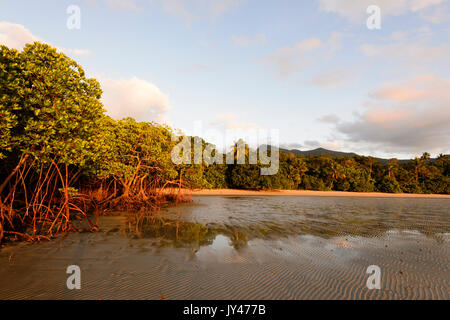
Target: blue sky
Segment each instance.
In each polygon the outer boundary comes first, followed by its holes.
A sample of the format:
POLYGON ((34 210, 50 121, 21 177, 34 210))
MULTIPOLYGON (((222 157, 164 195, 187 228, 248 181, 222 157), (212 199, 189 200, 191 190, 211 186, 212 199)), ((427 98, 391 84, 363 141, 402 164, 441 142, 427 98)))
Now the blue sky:
MULTIPOLYGON (((90 77, 98 78, 104 90, 104 104, 109 114, 116 118, 132 116, 139 120, 165 122, 190 134, 196 121, 201 121, 204 129, 235 130, 250 128, 279 129, 281 145, 303 150, 321 147, 386 157, 413 157, 426 150, 434 155, 450 151, 450 1, 444 0, 324 0, 302 1, 212 0, 101 0, 63 1, 0 0, 0 43, 19 49, 27 42, 38 40, 48 42, 78 61, 90 77), (381 29, 369 30, 366 24, 368 6, 373 4, 381 8, 381 29), (69 5, 78 5, 81 11, 81 29, 69 31, 67 24, 69 5)), ((207 140, 215 141, 213 136, 205 136, 207 140)))

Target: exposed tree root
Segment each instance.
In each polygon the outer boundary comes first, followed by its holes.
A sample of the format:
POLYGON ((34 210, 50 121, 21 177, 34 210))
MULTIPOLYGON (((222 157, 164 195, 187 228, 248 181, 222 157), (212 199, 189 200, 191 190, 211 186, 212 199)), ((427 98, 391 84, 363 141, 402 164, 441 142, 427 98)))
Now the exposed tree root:
MULTIPOLYGON (((191 197, 181 191, 182 189, 178 181, 170 181, 158 188, 159 182, 150 183, 144 178, 136 178, 124 188, 114 180, 87 187, 80 191, 70 186, 76 180, 67 165, 59 165, 55 157, 50 165, 37 167, 34 162, 22 162, 20 166, 14 169, 14 173, 10 178, 8 175, 7 189, 8 193, 0 199, 0 243, 6 241, 24 241, 33 242, 45 240, 50 241, 54 235, 59 233, 78 232, 86 229, 75 226, 74 221, 84 221, 91 232, 99 232, 98 217, 112 211, 148 212, 157 210, 167 202, 186 202, 191 201, 191 197), (95 216, 95 222, 91 220, 90 215, 95 216)), ((79 175, 78 171, 75 175, 79 175)))

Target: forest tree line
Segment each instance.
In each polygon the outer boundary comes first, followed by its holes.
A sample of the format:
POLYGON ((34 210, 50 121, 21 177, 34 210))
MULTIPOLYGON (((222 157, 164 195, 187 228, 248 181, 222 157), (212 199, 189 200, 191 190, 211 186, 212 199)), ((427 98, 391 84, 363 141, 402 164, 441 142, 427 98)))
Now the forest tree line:
POLYGON ((334 157, 327 155, 310 156, 298 155, 291 153, 280 152, 278 173, 271 176, 263 176, 259 174, 260 165, 220 165, 204 166, 203 171, 203 182, 199 187, 208 188, 229 188, 263 190, 268 189, 333 191, 366 192, 407 193, 450 194, 450 158, 445 155, 440 155, 435 159, 430 159, 430 154, 426 152, 412 160, 400 163, 397 159, 391 159, 385 164, 372 157, 361 156, 357 155, 350 157, 334 157))
MULTIPOLYGON (((158 208, 161 204, 171 200, 180 201, 180 193, 169 194, 164 189, 199 188, 290 189, 422 193, 450 193, 449 158, 445 155, 432 160, 427 153, 409 162, 400 164, 394 159, 384 165, 370 157, 335 158, 328 156, 304 157, 280 152, 278 173, 271 176, 260 176, 261 165, 215 164, 174 164, 171 158, 171 151, 178 142, 171 138, 178 132, 167 126, 151 122, 139 122, 131 118, 115 120, 107 116, 101 101, 102 90, 97 80, 86 77, 83 68, 70 58, 48 45, 37 42, 27 45, 21 51, 0 46, 0 242, 5 239, 25 239, 30 241, 51 238, 54 233, 79 229, 73 222, 79 220, 85 221, 94 232, 97 226, 88 213, 99 214, 108 210, 135 210, 143 208, 158 208)), ((237 156, 236 144, 229 150, 237 156)), ((203 140, 204 148, 209 144, 203 140)))

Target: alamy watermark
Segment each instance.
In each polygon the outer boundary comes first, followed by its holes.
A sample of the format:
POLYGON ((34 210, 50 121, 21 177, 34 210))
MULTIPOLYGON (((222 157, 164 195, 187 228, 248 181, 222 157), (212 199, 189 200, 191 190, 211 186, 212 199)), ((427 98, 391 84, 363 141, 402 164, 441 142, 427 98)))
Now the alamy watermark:
POLYGON ((71 5, 67 7, 66 12, 69 16, 67 20, 66 25, 69 30, 80 30, 81 28, 81 10, 79 6, 77 5, 71 5))
POLYGON ((372 265, 367 268, 366 273, 370 275, 367 280, 366 285, 369 290, 376 289, 381 289, 381 270, 379 266, 375 265, 372 265))
POLYGON ((381 28, 381 9, 379 6, 375 5, 370 5, 367 9, 366 11, 369 16, 366 22, 367 28, 370 30, 380 30, 381 28))
POLYGON ((279 169, 279 130, 274 129, 270 130, 262 129, 226 130, 223 132, 213 129, 202 131, 202 123, 198 120, 194 125, 194 137, 173 135, 171 140, 179 142, 173 149, 171 153, 172 162, 177 165, 182 164, 195 164, 199 165, 204 162, 209 165, 216 164, 224 164, 224 153, 220 152, 213 144, 203 144, 201 137, 214 137, 214 140, 222 142, 224 146, 234 145, 234 150, 225 153, 225 163, 229 165, 234 164, 242 165, 247 164, 260 164, 264 166, 260 171, 260 175, 275 175, 279 169), (251 148, 246 144, 250 141, 256 148, 251 148))
POLYGON ((66 282, 67 288, 70 290, 75 290, 73 289, 80 290, 81 288, 81 270, 79 266, 75 265, 72 265, 67 267, 66 273, 71 275, 68 278, 66 282))

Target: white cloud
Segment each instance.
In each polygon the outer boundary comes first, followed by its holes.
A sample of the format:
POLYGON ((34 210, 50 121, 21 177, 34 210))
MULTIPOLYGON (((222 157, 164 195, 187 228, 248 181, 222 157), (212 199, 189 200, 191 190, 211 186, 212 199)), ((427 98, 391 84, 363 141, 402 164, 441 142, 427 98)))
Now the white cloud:
POLYGON ((98 1, 100 0, 83 0, 84 2, 93 7, 99 8, 97 7, 99 7, 99 3, 98 1))
POLYGON ((15 24, 7 22, 0 22, 0 42, 8 47, 13 48, 18 50, 22 50, 26 43, 32 43, 36 41, 42 41, 41 39, 35 36, 27 29, 23 25, 15 24))
POLYGON ((247 47, 259 45, 267 43, 267 39, 265 35, 266 34, 257 34, 253 36, 239 36, 233 35, 232 38, 233 45, 237 47, 247 47))
POLYGON ((303 145, 300 143, 292 142, 294 143, 280 143, 280 148, 281 148, 289 150, 297 149, 295 150, 301 150, 302 147, 303 149, 303 145))
POLYGON ((286 149, 291 150, 293 149, 300 150, 304 148, 308 149, 308 150, 312 149, 316 149, 320 147, 323 148, 335 151, 339 150, 341 147, 341 143, 337 141, 330 140, 322 143, 316 140, 307 140, 303 142, 305 143, 304 144, 298 143, 284 143, 280 144, 280 147, 286 149))
POLYGON ((305 141, 304 142, 304 143, 307 147, 312 148, 316 148, 320 146, 320 143, 316 140, 307 140, 305 141))
POLYGON ((239 119, 240 117, 236 114, 230 113, 226 113, 228 114, 222 114, 216 115, 215 119, 210 124, 214 126, 220 127, 226 130, 228 129, 231 130, 241 130, 256 129, 260 129, 261 127, 255 123, 243 121, 239 119))
POLYGON ((329 58, 342 48, 342 44, 341 43, 343 35, 334 31, 326 41, 316 38, 312 38, 301 41, 292 46, 286 46, 278 49, 264 59, 265 62, 273 66, 281 79, 285 79, 292 75, 303 71, 307 68, 312 66, 319 61, 329 58))
POLYGON ((214 119, 214 120, 208 123, 208 129, 202 135, 206 140, 222 149, 223 151, 227 151, 229 146, 233 145, 236 140, 243 139, 250 147, 256 147, 257 145, 262 143, 259 138, 266 139, 267 140, 263 133, 261 137, 257 136, 260 132, 265 130, 262 127, 255 123, 250 121, 244 120, 242 115, 240 115, 233 113, 227 113, 223 114, 217 114, 214 119))
POLYGON ((324 69, 318 72, 309 82, 314 85, 320 87, 326 87, 339 86, 348 83, 352 76, 352 73, 348 69, 340 67, 330 68, 324 69))
POLYGON ((331 123, 335 124, 339 122, 340 120, 340 119, 337 115, 333 114, 329 114, 322 116, 317 119, 317 121, 325 123, 331 123))
POLYGON ((207 18, 211 20, 215 20, 225 13, 241 5, 246 0, 155 0, 152 2, 157 2, 167 14, 180 17, 189 25, 195 20, 207 18))
POLYGON ((399 73, 403 79, 421 74, 431 73, 442 74, 449 68, 450 44, 441 37, 434 36, 430 28, 425 27, 421 27, 408 32, 393 32, 389 37, 382 39, 376 43, 366 43, 361 45, 359 49, 369 60, 372 63, 378 64, 380 69, 385 70, 385 73, 398 77, 399 73))
POLYGON ((409 12, 419 12, 425 9, 430 8, 449 1, 450 0, 379 0, 375 1, 371 0, 319 0, 319 7, 321 11, 336 13, 345 18, 353 22, 359 22, 368 17, 366 10, 370 5, 376 5, 380 7, 382 16, 386 16, 391 15, 396 16, 408 13, 409 12))
POLYGON ((132 117, 139 121, 153 121, 162 122, 166 121, 166 113, 170 108, 169 99, 156 85, 136 77, 126 80, 115 80, 107 78, 99 78, 104 93, 102 99, 108 114, 115 119, 121 119, 127 117, 132 117))
MULTIPOLYGON (((7 46, 7 47, 16 49, 20 51, 24 48, 25 44, 30 43, 37 41, 42 42, 47 42, 31 33, 32 32, 22 25, 3 21, 0 24, 0 43, 7 46)), ((84 49, 77 49, 63 48, 55 46, 57 50, 66 54, 70 56, 86 56, 91 55, 91 51, 84 49)))
POLYGON ((322 143, 319 145, 323 148, 334 151, 339 151, 341 147, 341 146, 340 142, 336 141, 327 141, 322 143))
POLYGON ((239 6, 245 1, 243 0, 204 0, 200 1, 203 4, 201 5, 205 5, 209 6, 209 12, 215 20, 216 17, 217 18, 223 14, 239 6))
POLYGON ((450 44, 444 43, 434 46, 416 42, 404 41, 398 41, 394 43, 377 45, 371 44, 363 44, 360 48, 364 54, 370 57, 377 56, 383 58, 383 60, 391 60, 401 61, 404 63, 413 64, 434 63, 439 60, 447 59, 450 54, 450 44))
POLYGON ((362 114, 357 114, 355 121, 345 121, 337 124, 338 131, 346 135, 351 142, 366 142, 381 151, 388 152, 402 152, 419 153, 425 151, 441 153, 449 152, 450 130, 450 79, 441 78, 431 75, 425 75, 416 77, 404 83, 383 85, 369 95, 372 99, 370 108, 362 114))
POLYGON ((449 21, 450 19, 450 12, 448 8, 437 7, 420 13, 420 17, 424 20, 431 23, 438 24, 449 21))
POLYGON ((111 8, 114 9, 126 9, 135 11, 139 10, 139 9, 134 0, 105 0, 107 5, 111 8))
POLYGON ((267 62, 275 67, 277 74, 282 78, 286 78, 295 73, 303 71, 304 69, 312 63, 312 57, 307 54, 323 46, 322 40, 315 38, 310 39, 299 42, 293 46, 286 46, 278 49, 266 58, 267 62))
POLYGON ((98 8, 100 7, 100 2, 104 2, 109 9, 114 10, 121 10, 138 11, 142 11, 142 8, 140 7, 136 4, 136 0, 84 0, 84 2, 93 7, 98 8))

